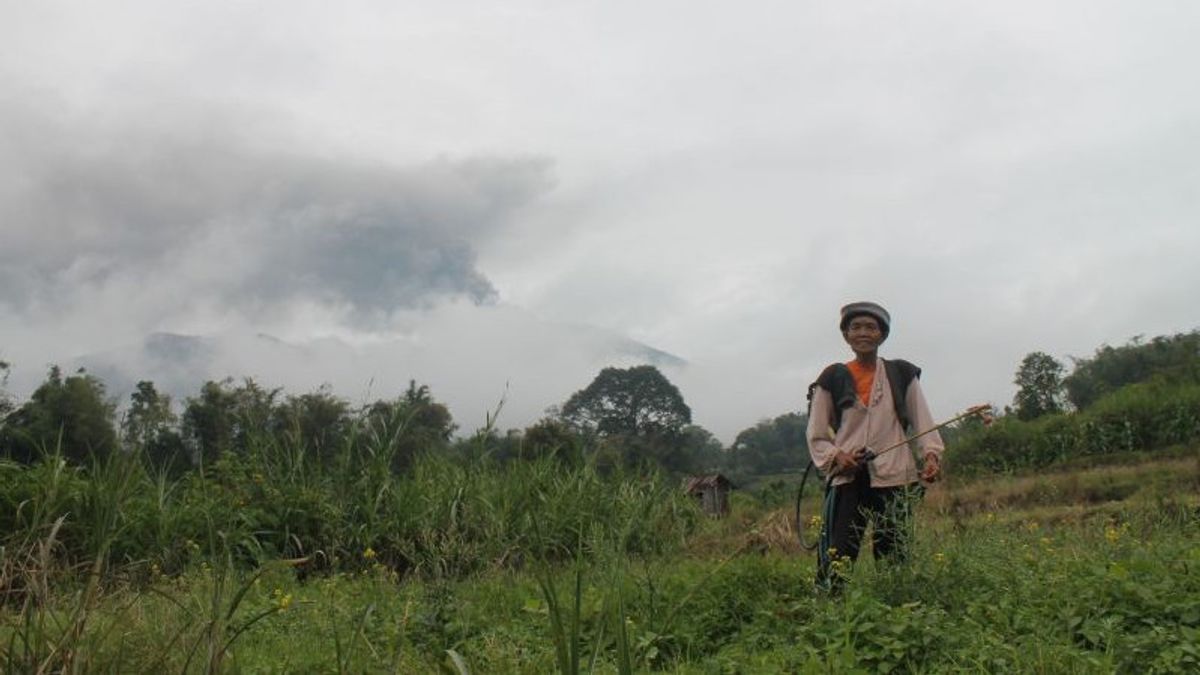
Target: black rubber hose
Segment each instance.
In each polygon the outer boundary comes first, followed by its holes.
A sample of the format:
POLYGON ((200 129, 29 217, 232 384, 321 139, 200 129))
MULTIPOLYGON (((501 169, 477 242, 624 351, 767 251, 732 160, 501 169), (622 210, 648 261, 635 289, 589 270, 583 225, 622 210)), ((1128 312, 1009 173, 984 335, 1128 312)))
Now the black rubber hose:
POLYGON ((810 461, 807 465, 798 489, 795 506, 795 526, 800 546, 805 550, 815 550, 819 543, 819 539, 810 543, 806 541, 805 534, 805 523, 802 522, 801 511, 805 489, 810 476, 814 470, 814 464, 810 461))
MULTIPOLYGON (((801 508, 803 500, 805 487, 808 482, 809 476, 814 472, 814 464, 810 461, 807 465, 798 489, 795 506, 795 514, 796 530, 800 546, 805 550, 813 550, 819 545, 819 540, 810 543, 805 540, 804 529, 804 524, 801 519, 801 508)), ((831 489, 833 479, 837 474, 832 472, 824 483, 825 492, 831 489)), ((877 455, 868 449, 866 453, 866 462, 872 459, 877 455)), ((821 528, 827 527, 829 523, 822 523, 821 528)), ((860 465, 860 469, 866 464, 860 465)))

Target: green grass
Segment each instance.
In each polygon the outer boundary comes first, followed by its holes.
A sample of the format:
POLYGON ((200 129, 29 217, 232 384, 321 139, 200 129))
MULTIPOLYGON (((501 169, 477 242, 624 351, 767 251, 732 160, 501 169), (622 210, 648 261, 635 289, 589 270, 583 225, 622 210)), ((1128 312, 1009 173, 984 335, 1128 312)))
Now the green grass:
MULTIPOLYGON (((866 560, 855 569, 845 596, 832 599, 813 593, 810 559, 774 553, 736 556, 719 560, 681 556, 630 563, 617 579, 605 568, 585 567, 576 597, 574 568, 561 569, 552 579, 561 599, 578 605, 580 662, 586 671, 594 653, 597 672, 616 672, 619 652, 612 624, 614 589, 620 588, 634 668, 684 672, 873 671, 1180 672, 1197 664, 1196 639, 1200 624, 1200 533, 1193 519, 1132 509, 1119 522, 1052 526, 1031 521, 1010 524, 980 521, 958 532, 940 522, 921 530, 910 566, 882 570, 866 560)), ((551 672, 561 667, 550 619, 552 609, 533 571, 504 572, 450 582, 396 582, 382 569, 297 581, 292 571, 279 569, 254 580, 232 623, 273 612, 233 645, 222 667, 231 672, 424 672, 450 664, 449 649, 461 655, 473 672, 551 672)), ((88 645, 90 669, 183 671, 185 649, 163 653, 162 645, 203 634, 216 572, 201 569, 155 583, 155 592, 113 589, 93 609, 96 631, 118 624, 100 644, 88 645)))
MULTIPOLYGON (((89 568, 55 568, 53 560, 26 558, 17 566, 6 547, 7 565, 35 582, 38 564, 47 566, 48 591, 33 602, 16 602, 18 583, 0 612, 0 665, 5 672, 29 672, 42 663, 66 672, 446 672, 505 673, 662 671, 692 673, 823 672, 1185 672, 1200 666, 1200 536, 1195 459, 1168 458, 1139 464, 973 482, 936 489, 920 508, 910 563, 896 567, 877 566, 867 557, 851 570, 846 593, 833 598, 814 592, 812 557, 800 555, 786 539, 786 509, 774 510, 754 499, 736 499, 732 518, 702 523, 683 547, 630 547, 657 507, 647 502, 618 521, 573 521, 570 501, 602 494, 634 503, 642 481, 597 479, 609 489, 592 493, 567 469, 545 470, 554 477, 532 493, 538 515, 507 563, 400 570, 371 548, 337 569, 277 563, 249 569, 235 559, 242 547, 228 542, 226 557, 199 554, 176 573, 148 561, 115 562, 103 570, 104 584, 93 584, 89 568), (535 555, 562 548, 572 554, 535 555)), ((68 475, 46 485, 69 486, 68 475)))

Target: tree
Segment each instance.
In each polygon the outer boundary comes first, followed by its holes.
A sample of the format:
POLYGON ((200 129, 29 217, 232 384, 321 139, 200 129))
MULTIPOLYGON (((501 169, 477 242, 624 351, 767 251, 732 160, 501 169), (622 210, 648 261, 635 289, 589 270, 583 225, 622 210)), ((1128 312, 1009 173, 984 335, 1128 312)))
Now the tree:
POLYGON ((765 420, 738 433, 731 448, 729 460, 731 470, 751 474, 767 474, 798 470, 808 462, 808 454, 806 437, 807 415, 795 413, 787 413, 770 420, 765 420))
POLYGON ((333 395, 326 386, 317 391, 297 396, 289 396, 273 412, 272 428, 280 431, 289 442, 324 461, 331 459, 338 443, 344 439, 351 426, 350 409, 347 403, 333 395))
POLYGON ((1014 382, 1019 388, 1014 398, 1014 407, 1018 418, 1022 420, 1030 420, 1049 414, 1063 412, 1063 375, 1065 368, 1061 363, 1046 353, 1038 351, 1027 354, 1018 368, 1014 382))
POLYGON ((568 462, 577 460, 580 456, 583 443, 579 435, 567 424, 561 420, 547 417, 526 428, 522 436, 522 454, 531 457, 553 456, 561 461, 568 462))
POLYGON ((220 382, 208 381, 202 387, 199 396, 187 399, 182 420, 183 435, 190 447, 193 463, 210 463, 226 452, 245 452, 251 443, 269 432, 275 410, 275 402, 281 390, 277 388, 270 390, 263 389, 250 378, 246 378, 241 386, 234 388, 230 379, 220 382))
POLYGON ((209 381, 202 386, 198 397, 187 399, 183 414, 183 435, 191 448, 193 464, 206 464, 216 460, 223 453, 232 450, 234 397, 229 390, 230 381, 219 382, 209 381))
POLYGON ((64 457, 80 464, 93 456, 104 457, 116 448, 117 440, 114 422, 116 404, 107 399, 103 382, 81 369, 76 374, 64 378, 59 366, 52 366, 45 382, 36 389, 27 402, 8 415, 0 442, 6 454, 19 461, 30 462, 44 452, 60 448, 64 457))
POLYGON ((726 454, 721 443, 711 432, 697 425, 687 425, 681 431, 681 439, 682 459, 684 463, 683 469, 692 473, 714 473, 721 470, 726 460, 726 454))
POLYGON ((376 401, 364 411, 372 452, 392 452, 392 465, 395 470, 402 470, 408 467, 419 452, 446 448, 456 426, 448 408, 432 398, 429 387, 410 380, 408 390, 395 401, 376 401))
POLYGON ((579 429, 595 433, 602 437, 621 436, 658 436, 676 434, 691 421, 691 411, 677 388, 654 366, 644 365, 624 369, 609 367, 602 370, 588 387, 572 395, 562 407, 562 418, 579 429))
POLYGON ((572 395, 561 409, 561 418, 582 435, 598 437, 593 454, 599 466, 633 466, 643 463, 651 463, 675 472, 687 471, 690 467, 685 457, 683 428, 691 422, 691 412, 678 389, 653 366, 646 365, 624 369, 609 367, 602 370, 588 387, 572 395))
POLYGON ((183 470, 185 461, 183 440, 177 429, 178 419, 171 409, 171 400, 168 395, 159 393, 151 381, 139 381, 131 395, 130 405, 121 423, 124 443, 129 449, 142 452, 147 461, 155 468, 173 473, 183 470))
POLYGON ((169 396, 158 392, 153 383, 149 381, 138 381, 130 398, 130 406, 122 420, 121 427, 127 445, 138 447, 146 446, 155 436, 174 425, 177 419, 171 409, 169 396))

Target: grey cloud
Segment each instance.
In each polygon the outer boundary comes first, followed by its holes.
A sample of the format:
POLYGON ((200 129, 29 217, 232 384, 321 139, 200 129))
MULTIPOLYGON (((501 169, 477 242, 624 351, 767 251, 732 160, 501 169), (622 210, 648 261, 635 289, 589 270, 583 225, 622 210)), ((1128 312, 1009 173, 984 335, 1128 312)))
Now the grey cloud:
POLYGON ((541 159, 438 160, 407 167, 349 162, 254 150, 227 135, 204 138, 165 137, 126 131, 116 137, 11 115, 1 145, 8 147, 6 173, 25 176, 0 202, 5 242, 0 251, 0 303, 18 309, 33 302, 54 305, 56 299, 85 287, 153 280, 181 269, 192 269, 193 286, 181 292, 257 312, 298 299, 339 304, 361 319, 426 304, 440 297, 466 297, 479 304, 495 300, 496 290, 477 266, 472 240, 492 234, 550 186, 550 165, 541 159))
MULTIPOLYGON (((1171 2, 1153 11, 1128 3, 923 3, 921 8, 798 4, 698 12, 681 1, 580 8, 518 2, 501 12, 466 12, 448 3, 351 7, 336 14, 275 3, 249 11, 187 10, 144 2, 125 11, 19 9, 0 29, 10 59, 0 59, 0 355, 14 364, 13 384, 41 377, 43 362, 140 341, 147 332, 267 331, 301 343, 314 337, 394 331, 407 321, 421 349, 388 341, 353 371, 339 359, 279 358, 278 373, 334 379, 353 391, 375 375, 425 379, 438 391, 458 391, 476 414, 486 405, 468 397, 513 377, 516 395, 559 402, 604 363, 556 361, 568 338, 517 318, 509 333, 479 317, 497 315, 492 281, 509 301, 558 321, 599 324, 689 357, 679 382, 700 423, 724 434, 803 404, 803 386, 846 347, 831 322, 841 302, 867 297, 888 305, 897 323, 886 352, 921 363, 938 416, 988 397, 1001 404, 1011 397, 1013 368, 1027 351, 1087 355, 1097 344, 1196 327, 1199 145, 1194 4, 1171 2), (523 211, 547 186, 549 169, 539 162, 433 162, 397 169, 395 148, 472 153, 475 148, 552 154, 561 164, 561 188, 523 211), (343 163, 327 157, 338 150, 390 164, 343 163), (32 88, 63 98, 63 105, 30 104, 32 88), (373 320, 393 307, 437 305, 395 313, 381 329, 373 320), (312 153, 304 157, 260 150, 268 145, 312 153), (137 132, 104 128, 114 119, 138 125, 137 132), (435 303, 445 295, 482 302, 435 303)), ((242 375, 267 358, 233 345, 219 373, 242 375)))

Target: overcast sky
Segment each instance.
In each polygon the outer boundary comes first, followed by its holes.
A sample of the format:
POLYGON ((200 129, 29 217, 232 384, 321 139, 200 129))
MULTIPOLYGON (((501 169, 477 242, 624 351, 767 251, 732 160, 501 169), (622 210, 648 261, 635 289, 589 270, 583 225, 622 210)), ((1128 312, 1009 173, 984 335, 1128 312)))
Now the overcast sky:
POLYGON ((1193 2, 619 2, 254 2, 0 2, 0 352, 14 366, 9 388, 24 396, 51 364, 139 344, 153 331, 230 338, 262 333, 321 352, 327 359, 221 361, 271 383, 303 388, 327 382, 347 398, 395 395, 412 376, 428 382, 468 430, 509 387, 502 427, 521 426, 587 383, 605 360, 569 326, 629 337, 683 358, 689 365, 668 369, 701 423, 725 440, 758 420, 801 408, 804 390, 825 363, 849 356, 836 328, 838 307, 851 300, 876 299, 894 314, 893 335, 882 351, 923 365, 927 393, 939 417, 981 401, 1010 402, 1015 365, 1031 350, 1086 357, 1099 345, 1200 327, 1200 77, 1200 6, 1193 2))

